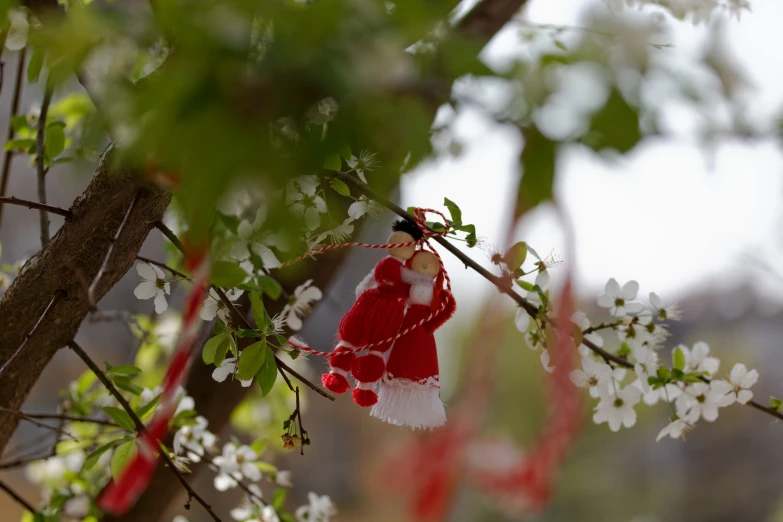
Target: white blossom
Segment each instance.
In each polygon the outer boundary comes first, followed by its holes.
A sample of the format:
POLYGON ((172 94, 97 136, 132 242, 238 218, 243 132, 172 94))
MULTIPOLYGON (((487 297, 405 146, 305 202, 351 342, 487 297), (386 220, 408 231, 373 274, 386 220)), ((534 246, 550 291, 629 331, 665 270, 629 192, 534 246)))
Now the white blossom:
POLYGON ((660 431, 656 438, 656 443, 666 436, 668 436, 673 439, 678 438, 682 438, 684 433, 692 428, 692 426, 682 419, 677 419, 672 421, 660 431))
MULTIPOLYGON (((213 381, 224 382, 228 376, 236 373, 237 365, 237 357, 230 357, 224 359, 219 367, 214 370, 212 374, 213 381)), ((252 379, 247 380, 241 380, 239 381, 243 387, 249 387, 252 383, 252 379)))
POLYGON ((639 286, 636 281, 629 281, 621 288, 618 282, 612 277, 607 283, 605 287, 605 293, 598 298, 597 302, 600 307, 604 308, 608 308, 611 314, 616 317, 621 317, 627 314, 635 314, 640 312, 644 309, 643 304, 631 301, 636 298, 638 292, 639 286))
POLYGON ((592 397, 599 397, 599 392, 607 388, 611 385, 611 380, 614 374, 614 369, 606 363, 596 361, 589 357, 582 357, 582 369, 576 369, 571 371, 569 375, 570 380, 579 388, 589 388, 589 392, 592 397))
POLYGON ((529 315, 524 308, 520 308, 517 309, 514 320, 517 330, 523 333, 527 331, 530 325, 531 320, 529 315))
POLYGON ((196 419, 196 424, 181 427, 174 435, 173 446, 175 454, 180 454, 184 451, 189 459, 194 462, 199 462, 205 453, 205 452, 214 447, 217 440, 216 436, 207 430, 208 423, 207 419, 199 415, 196 419))
POLYGON ((316 239, 316 244, 321 244, 325 239, 329 238, 334 243, 342 242, 350 238, 355 226, 351 223, 352 219, 348 218, 340 225, 334 228, 321 233, 316 239))
POLYGON ((257 458, 256 453, 249 447, 245 445, 238 447, 232 443, 228 443, 223 448, 223 453, 213 459, 213 463, 218 469, 218 474, 214 480, 214 486, 219 491, 225 491, 236 486, 243 477, 253 481, 258 481, 261 477, 261 473, 254 463, 257 458))
POLYGON ((556 367, 550 365, 550 355, 548 350, 544 349, 540 356, 540 360, 543 367, 545 371, 549 373, 553 373, 556 367))
POLYGON ((677 346, 684 353, 686 360, 686 365, 685 370, 689 372, 699 371, 697 372, 705 371, 710 376, 715 375, 719 368, 720 362, 717 358, 709 356, 710 350, 709 345, 705 342, 701 341, 695 343, 692 350, 683 345, 677 346))
POLYGON ((376 154, 365 150, 360 153, 358 158, 353 156, 345 161, 351 169, 356 172, 361 181, 367 184, 366 173, 373 170, 377 165, 378 163, 376 154))
POLYGON ((317 194, 318 184, 318 178, 315 176, 299 176, 288 183, 286 190, 286 204, 290 206, 291 210, 296 214, 304 217, 306 226, 311 231, 317 229, 320 225, 320 214, 327 212, 327 207, 325 202, 322 197, 317 194))
POLYGON ((160 314, 167 310, 168 305, 165 296, 170 293, 170 283, 166 282, 164 274, 161 269, 153 265, 145 263, 137 263, 136 270, 143 281, 134 289, 134 295, 139 299, 146 300, 154 297, 155 312, 160 314))
POLYGON ((255 253, 259 257, 266 268, 273 269, 281 266, 280 262, 270 247, 275 246, 275 241, 271 235, 262 233, 262 228, 267 216, 267 210, 266 205, 262 205, 257 211, 253 223, 247 220, 242 220, 238 226, 237 231, 238 240, 232 246, 230 252, 230 256, 238 261, 243 261, 247 260, 251 257, 251 253, 255 253))
POLYGON ((5 43, 5 47, 10 51, 19 51, 26 46, 28 37, 29 30, 28 13, 21 9, 9 9, 7 14, 10 24, 5 43))
POLYGON ((641 392, 635 386, 628 386, 623 389, 619 389, 615 395, 608 389, 600 390, 600 400, 595 410, 593 417, 593 421, 597 424, 608 423, 610 430, 614 432, 619 431, 621 426, 629 428, 636 424, 637 417, 634 407, 640 400, 641 392))
MULTIPOLYGON (((211 290, 210 293, 204 302, 200 312, 201 319, 205 321, 212 321, 216 317, 220 319, 224 322, 228 320, 228 310, 225 304, 221 301, 219 297, 215 295, 214 296, 211 290)), ((236 301, 244 292, 238 289, 233 288, 225 292, 227 298, 232 302, 236 301)))
MULTIPOLYGON (((584 312, 578 311, 571 316, 571 321, 579 327, 583 332, 592 326, 591 325, 589 320, 584 312)), ((604 340, 598 332, 594 331, 583 335, 583 340, 585 339, 596 345, 597 347, 602 348, 604 343, 604 340)), ((578 348, 580 355, 585 356, 589 355, 592 351, 589 347, 582 343, 578 348)))
POLYGON ((745 404, 753 398, 753 392, 749 390, 757 382, 759 375, 755 369, 748 371, 744 364, 738 363, 731 369, 729 380, 732 387, 730 391, 724 396, 721 406, 727 406, 737 402, 741 404, 745 404))
POLYGON ((356 220, 362 218, 369 210, 369 202, 364 199, 360 199, 351 204, 348 210, 348 214, 350 221, 356 220))
MULTIPOLYGON (((264 520, 264 503, 260 500, 263 499, 261 490, 259 486, 255 484, 249 484, 248 489, 251 494, 246 495, 244 503, 240 506, 231 510, 230 514, 235 520, 240 521, 252 522, 255 521, 264 520)), ((271 515, 267 509, 266 516, 268 517, 271 515)), ((277 516, 273 508, 272 513, 277 516)))
POLYGON ((312 304, 322 298, 322 293, 320 289, 312 285, 312 280, 308 280, 294 290, 294 295, 290 297, 289 301, 282 310, 281 315, 285 317, 286 323, 291 330, 298 331, 303 327, 302 318, 309 314, 312 308, 312 304))
POLYGON ((709 384, 702 382, 694 383, 687 386, 682 394, 676 399, 675 404, 677 415, 687 422, 693 424, 701 418, 709 422, 715 421, 718 417, 718 410, 722 402, 725 395, 731 390, 731 386, 728 382, 720 380, 713 380, 709 384))
POLYGON ((287 470, 283 470, 281 471, 277 471, 275 475, 275 480, 276 484, 282 487, 293 487, 293 483, 291 479, 291 472, 287 470))
POLYGON ((309 504, 300 507, 296 510, 295 515, 298 522, 328 522, 332 516, 335 516, 337 512, 335 507, 331 500, 328 496, 320 496, 312 492, 308 494, 309 504))
POLYGON ((655 315, 657 319, 662 321, 669 320, 681 320, 682 314, 675 304, 665 305, 660 297, 656 293, 652 292, 649 295, 650 304, 655 308, 655 315))

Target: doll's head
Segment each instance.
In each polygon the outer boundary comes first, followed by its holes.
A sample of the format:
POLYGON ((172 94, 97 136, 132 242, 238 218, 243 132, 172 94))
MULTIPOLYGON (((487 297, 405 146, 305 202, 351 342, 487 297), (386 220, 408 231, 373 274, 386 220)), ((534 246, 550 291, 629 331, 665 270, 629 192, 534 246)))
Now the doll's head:
MULTIPOLYGON (((388 238, 386 242, 389 244, 417 242, 423 235, 421 229, 413 222, 406 220, 399 220, 392 225, 393 232, 388 238)), ((415 245, 409 246, 387 248, 387 254, 406 261, 412 258, 416 251, 415 245)))
POLYGON ((434 279, 440 273, 440 265, 436 256, 431 252, 424 250, 418 250, 412 257, 409 262, 410 268, 413 271, 423 275, 428 275, 434 279))

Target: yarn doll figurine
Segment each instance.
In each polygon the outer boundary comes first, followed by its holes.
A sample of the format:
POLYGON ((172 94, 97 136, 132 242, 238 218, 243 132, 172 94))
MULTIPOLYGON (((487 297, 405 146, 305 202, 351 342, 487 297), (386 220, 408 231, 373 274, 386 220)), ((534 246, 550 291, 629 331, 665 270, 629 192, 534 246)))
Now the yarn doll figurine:
POLYGON ((439 369, 434 332, 454 314, 456 307, 453 295, 443 286, 445 274, 437 257, 429 251, 419 250, 409 261, 410 268, 402 269, 402 278, 410 287, 406 313, 400 329, 401 335, 393 344, 378 390, 378 400, 370 414, 390 424, 410 427, 414 429, 428 429, 444 425, 446 419, 444 406, 440 398, 439 369))
MULTIPOLYGON (((361 406, 372 406, 378 400, 373 385, 382 377, 384 370, 384 354, 393 343, 383 341, 395 336, 399 331, 404 318, 409 285, 402 277, 403 263, 412 258, 416 250, 415 245, 400 247, 391 247, 387 249, 388 256, 378 263, 372 273, 357 286, 357 299, 351 310, 342 318, 338 331, 338 343, 329 358, 330 372, 322 376, 322 383, 329 390, 338 394, 346 392, 350 385, 347 377, 350 373, 358 381, 353 393, 354 401, 361 406), (368 354, 357 358, 355 353, 372 344, 368 354)), ((412 243, 421 239, 423 234, 417 225, 407 220, 400 220, 393 224, 393 232, 387 240, 387 244, 412 243)))

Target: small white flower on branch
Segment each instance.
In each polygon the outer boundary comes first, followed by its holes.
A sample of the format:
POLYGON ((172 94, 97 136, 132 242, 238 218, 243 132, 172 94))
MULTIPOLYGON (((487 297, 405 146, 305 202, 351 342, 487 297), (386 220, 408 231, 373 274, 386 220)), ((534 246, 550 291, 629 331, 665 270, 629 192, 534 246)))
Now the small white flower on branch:
POLYGON ((616 317, 621 317, 627 314, 636 314, 642 311, 644 308, 642 304, 637 302, 631 302, 636 298, 639 288, 637 281, 629 281, 621 288, 618 282, 612 277, 607 283, 605 287, 605 293, 598 298, 597 302, 600 307, 609 309, 610 313, 616 317))
POLYGON ((600 390, 600 400, 595 410, 593 417, 593 421, 597 424, 608 423, 610 430, 614 432, 619 431, 621 426, 629 428, 636 424, 637 417, 634 407, 640 400, 641 392, 635 386, 627 386, 626 388, 618 390, 616 394, 612 393, 611 388, 600 390))
POLYGON ((737 402, 741 404, 747 404, 753 397, 753 392, 749 389, 758 381, 759 375, 755 369, 748 371, 744 364, 738 363, 732 368, 729 379, 732 388, 724 397, 721 406, 727 406, 737 402))
POLYGON ((320 496, 315 493, 311 492, 308 495, 309 504, 300 507, 296 510, 295 515, 298 522, 329 522, 330 518, 336 515, 337 511, 330 498, 326 495, 320 496))
POLYGON ((550 365, 550 355, 548 350, 544 349, 540 356, 540 360, 544 370, 548 373, 553 373, 556 367, 550 365))
MULTIPOLYGON (((200 314, 201 319, 205 321, 212 321, 216 317, 225 322, 228 318, 228 310, 226 306, 218 296, 213 294, 211 290, 209 295, 204 302, 200 314)), ((231 289, 225 292, 227 298, 232 302, 236 301, 244 292, 241 290, 235 289, 231 289)))
POLYGON ((320 289, 312 285, 312 280, 308 280, 294 290, 294 295, 290 297, 289 301, 282 310, 281 315, 285 317, 286 323, 292 330, 297 331, 303 327, 302 318, 309 314, 312 308, 312 303, 321 299, 323 295, 320 289))
POLYGON ((174 452, 178 455, 184 452, 189 459, 193 462, 199 462, 206 452, 213 448, 217 440, 216 436, 207 430, 208 423, 207 419, 202 416, 197 416, 195 425, 184 426, 177 431, 174 436, 173 445, 174 452))
POLYGON ((369 210, 369 203, 366 199, 361 199, 351 204, 348 209, 348 216, 351 221, 361 219, 369 210))
POLYGON ((682 419, 677 419, 672 421, 660 431, 656 438, 656 443, 666 436, 670 437, 673 439, 680 438, 684 438, 684 433, 692 429, 693 427, 682 419))
POLYGON ((665 305, 660 297, 656 293, 652 292, 649 295, 650 302, 654 308, 656 318, 661 321, 670 320, 679 320, 682 318, 682 314, 675 304, 665 305))
MULTIPOLYGON (((213 371, 212 378, 217 382, 224 382, 229 375, 234 375, 237 370, 237 358, 233 357, 225 358, 220 366, 213 371)), ((243 387, 249 387, 252 383, 252 379, 249 380, 239 381, 243 387)))
POLYGON ((589 357, 582 357, 582 369, 576 369, 571 371, 569 375, 570 380, 579 388, 588 388, 591 397, 599 397, 599 392, 607 388, 611 385, 611 380, 614 374, 614 370, 608 364, 596 361, 589 357))
POLYGON ((523 333, 527 331, 530 325, 531 320, 529 315, 524 308, 520 308, 517 309, 514 320, 517 330, 523 333))
POLYGON ((315 243, 319 245, 326 239, 329 238, 333 244, 345 241, 350 238, 355 226, 351 224, 352 219, 348 218, 340 225, 332 229, 322 233, 316 238, 315 243))
POLYGON ((731 386, 728 382, 720 380, 713 380, 709 384, 701 382, 691 384, 684 389, 684 393, 677 398, 675 402, 676 411, 678 416, 687 422, 693 424, 701 418, 709 422, 714 422, 718 417, 718 410, 722 402, 725 395, 731 390, 731 386))
POLYGON ((692 350, 681 344, 678 348, 682 350, 686 358, 686 371, 692 372, 695 371, 706 371, 710 377, 715 375, 719 369, 720 363, 719 359, 709 356, 710 350, 709 345, 705 342, 701 341, 695 343, 692 350))
POLYGON ((357 176, 367 185, 366 173, 372 171, 378 165, 377 154, 365 150, 360 152, 359 157, 351 156, 351 158, 346 160, 346 162, 351 169, 356 172, 357 176))
POLYGON ((320 225, 321 218, 320 214, 327 212, 327 207, 325 202, 322 197, 317 194, 318 180, 317 176, 299 176, 288 183, 286 190, 286 204, 290 206, 291 210, 296 214, 304 217, 307 228, 312 231, 317 229, 320 225))
POLYGON ((155 312, 159 314, 165 312, 168 306, 165 295, 170 293, 170 283, 166 282, 165 275, 161 269, 153 265, 145 263, 137 263, 136 270, 143 281, 134 289, 134 295, 139 299, 146 300, 154 297, 155 312))
POLYGON ((293 483, 291 477, 291 472, 287 470, 283 470, 281 471, 277 471, 275 475, 275 483, 282 487, 293 487, 293 483))
MULTIPOLYGON (((274 246, 274 241, 268 234, 259 236, 262 227, 266 219, 267 213, 265 205, 257 210, 256 216, 252 224, 247 220, 242 220, 238 226, 237 231, 238 240, 232 246, 230 252, 230 256, 238 261, 243 261, 247 260, 251 257, 251 253, 255 253, 261 260, 265 268, 271 269, 278 268, 281 264, 269 246, 274 246)), ((251 269, 248 273, 252 273, 251 269)))
POLYGON ((258 481, 261 477, 261 473, 254 463, 257 458, 256 453, 249 447, 245 445, 238 447, 232 443, 228 443, 223 448, 223 453, 213 459, 213 464, 217 467, 219 472, 214 481, 215 488, 219 491, 224 491, 237 486, 238 482, 246 478, 252 481, 258 481))
MULTIPOLYGON (((591 323, 584 312, 578 311, 571 316, 571 321, 578 326, 580 330, 584 331, 591 327, 591 323)), ((604 340, 598 332, 594 331, 583 335, 583 338, 591 342, 600 348, 603 348, 604 340)), ((589 355, 592 351, 589 347, 584 344, 580 344, 578 348, 580 355, 585 356, 589 355)))

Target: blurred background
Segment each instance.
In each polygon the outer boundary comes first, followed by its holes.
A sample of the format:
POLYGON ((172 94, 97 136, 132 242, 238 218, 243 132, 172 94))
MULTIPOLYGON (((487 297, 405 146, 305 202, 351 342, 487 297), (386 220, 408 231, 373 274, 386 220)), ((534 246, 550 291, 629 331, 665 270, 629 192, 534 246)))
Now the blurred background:
MULTIPOLYGON (((680 304, 684 320, 672 324, 668 347, 704 339, 721 360, 723 372, 740 360, 761 373, 755 396, 780 395, 783 372, 783 236, 779 233, 783 212, 783 158, 776 135, 783 98, 782 3, 756 0, 739 21, 724 15, 698 26, 658 13, 655 60, 680 79, 709 92, 715 82, 697 62, 706 54, 716 51, 737 73, 735 99, 748 135, 740 137, 721 132, 721 123, 737 117, 717 101, 696 108, 679 97, 666 78, 646 78, 640 93, 655 107, 658 135, 644 140, 627 155, 597 154, 581 146, 564 147, 558 157, 555 197, 573 226, 576 248, 572 260, 580 305, 595 324, 609 317, 594 304, 608 278, 640 281, 640 298, 653 291, 680 304)), ((783 425, 747 408, 728 408, 716 424, 703 423, 684 440, 654 440, 667 421, 665 407, 639 407, 639 425, 616 435, 587 421, 546 508, 534 514, 489 493, 466 474, 446 472, 452 485, 445 520, 455 522, 525 520, 570 521, 783 521, 783 457, 776 451, 783 425)), ((501 462, 519 460, 535 441, 547 415, 547 375, 513 323, 514 306, 481 278, 445 254, 458 305, 458 314, 437 333, 444 397, 450 416, 470 407, 477 388, 470 372, 480 367, 488 379, 480 382, 491 399, 479 403, 482 430, 489 438, 473 445, 499 448, 501 462)), ((459 203, 466 221, 475 224, 482 244, 466 253, 488 267, 491 254, 524 239, 541 254, 564 258, 564 235, 554 207, 543 205, 512 223, 520 134, 488 116, 483 108, 465 108, 456 114, 443 109, 438 117, 449 129, 436 135, 436 149, 450 151, 404 175, 396 197, 402 205, 441 208, 443 195, 459 203)), ((338 521, 413 521, 409 485, 424 487, 414 469, 425 437, 378 422, 343 396, 334 404, 308 393, 305 421, 313 442, 303 456, 281 452, 274 429, 267 453, 281 469, 292 469, 296 490, 289 502, 304 502, 308 490, 329 495, 339 508, 338 521)), ((499 71, 521 54, 533 55, 576 44, 596 18, 611 12, 603 2, 532 0, 522 20, 504 29, 484 52, 483 61, 499 71)), ((341 317, 353 302, 353 288, 380 258, 374 251, 355 251, 350 256, 301 333, 319 349, 329 345, 341 317)), ((552 137, 571 132, 575 111, 605 90, 588 67, 557 79, 563 95, 540 112, 538 125, 552 137)), ((111 324, 85 322, 78 338, 94 357, 120 364, 132 361, 139 342, 130 331, 111 324)), ((8 207, 0 236, 3 263, 15 263, 38 250, 38 214, 20 207, 8 207)), ((24 407, 29 411, 52 411, 56 393, 83 372, 82 363, 69 352, 56 355, 24 407)), ((48 178, 50 203, 67 208, 89 181, 94 165, 59 166, 48 178)), ((152 302, 135 300, 132 292, 139 279, 133 271, 101 301, 102 309, 151 314, 152 302)), ((467 80, 455 86, 487 107, 504 105, 511 94, 503 85, 467 80)), ((32 167, 19 160, 14 164, 8 194, 34 200, 35 178, 32 167)), ((4 457, 48 442, 35 427, 22 423, 4 457)), ((392 216, 384 215, 363 229, 360 241, 377 242, 385 238, 392 216)), ((39 492, 20 471, 0 475, 32 501, 39 492)), ((164 256, 161 238, 153 230, 141 254, 158 260, 164 256)), ((316 379, 324 369, 321 360, 297 361, 295 368, 316 379)), ((5 496, 0 496, 0 520, 17 520, 22 514, 5 496)), ((176 508, 169 515, 186 515, 191 522, 207 520, 200 511, 176 508)), ((211 473, 203 469, 195 485, 210 493, 211 473)), ((22 110, 40 100, 41 92, 23 92, 22 110)), ((225 511, 240 494, 212 498, 225 511)), ((0 95, 0 107, 7 110, 11 87, 6 82, 0 95)), ((551 269, 554 288, 562 282, 563 265, 551 269)), ((16 55, 5 52, 5 71, 14 70, 16 55)), ((240 431, 237 436, 248 442, 263 434, 240 431)), ((173 310, 181 304, 182 288, 174 288, 173 310)), ((628 9, 622 15, 630 19, 651 15, 628 9)), ((614 336, 605 336, 609 347, 618 344, 614 336)), ((585 395, 584 410, 588 416, 591 402, 585 395)))

